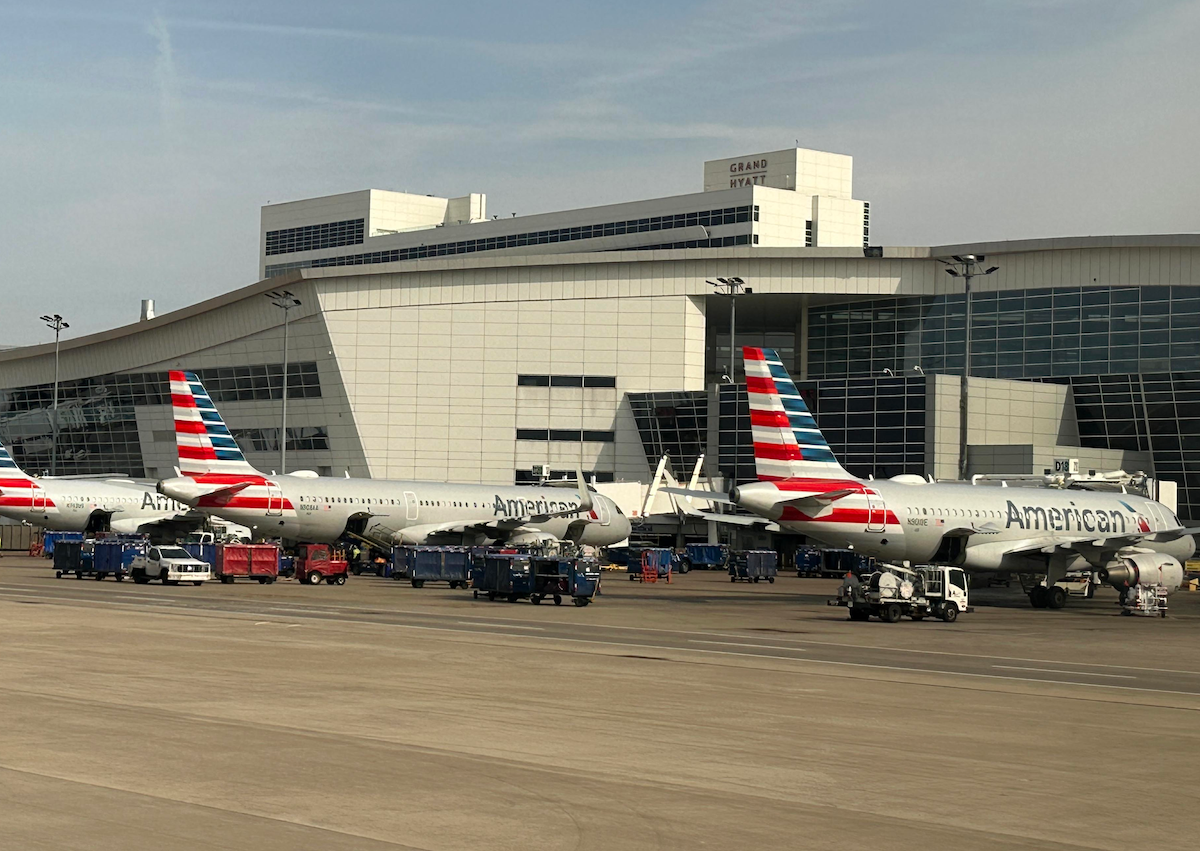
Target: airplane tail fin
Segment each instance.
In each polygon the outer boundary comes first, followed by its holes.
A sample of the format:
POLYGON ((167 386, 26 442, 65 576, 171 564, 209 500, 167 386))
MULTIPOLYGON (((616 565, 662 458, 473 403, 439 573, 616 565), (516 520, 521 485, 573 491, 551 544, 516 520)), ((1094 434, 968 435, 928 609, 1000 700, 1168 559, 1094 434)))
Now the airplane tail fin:
POLYGON ((744 361, 753 437, 756 470, 759 480, 777 480, 790 478, 853 479, 851 475, 839 464, 776 351, 772 349, 743 347, 744 361))
POLYGON ((10 487, 19 486, 27 486, 23 483, 32 482, 32 478, 21 469, 12 457, 7 448, 0 441, 0 488, 6 484, 10 487))
POLYGON ((261 475, 248 462, 222 419, 210 397, 195 373, 171 370, 169 375, 180 471, 184 477, 211 474, 244 475, 261 475))

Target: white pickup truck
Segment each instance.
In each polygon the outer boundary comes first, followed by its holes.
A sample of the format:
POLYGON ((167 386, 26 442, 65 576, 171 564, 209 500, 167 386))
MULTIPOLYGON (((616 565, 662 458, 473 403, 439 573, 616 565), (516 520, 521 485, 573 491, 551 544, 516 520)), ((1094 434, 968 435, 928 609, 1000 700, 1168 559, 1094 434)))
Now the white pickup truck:
POLYGON ((197 585, 212 578, 210 565, 195 558, 181 547, 175 546, 150 547, 146 554, 136 556, 130 566, 130 571, 133 581, 138 584, 145 584, 154 579, 160 579, 164 585, 188 582, 197 585))

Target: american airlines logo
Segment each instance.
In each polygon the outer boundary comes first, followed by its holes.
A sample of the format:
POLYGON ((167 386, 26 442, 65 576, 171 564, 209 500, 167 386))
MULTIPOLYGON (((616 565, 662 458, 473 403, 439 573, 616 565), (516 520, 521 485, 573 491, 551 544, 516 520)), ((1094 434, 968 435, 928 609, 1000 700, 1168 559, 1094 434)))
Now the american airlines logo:
POLYGON ((572 502, 541 499, 534 500, 518 499, 505 499, 499 495, 495 495, 493 506, 493 516, 524 517, 522 516, 562 512, 578 507, 578 503, 572 502))
MULTIPOLYGON (((1063 508, 1049 508, 1029 505, 1019 506, 1007 499, 1006 528, 1019 528, 1025 530, 1077 531, 1123 533, 1127 532, 1127 518, 1120 510, 1063 508)), ((1139 531, 1149 532, 1149 524, 1139 516, 1139 531)))

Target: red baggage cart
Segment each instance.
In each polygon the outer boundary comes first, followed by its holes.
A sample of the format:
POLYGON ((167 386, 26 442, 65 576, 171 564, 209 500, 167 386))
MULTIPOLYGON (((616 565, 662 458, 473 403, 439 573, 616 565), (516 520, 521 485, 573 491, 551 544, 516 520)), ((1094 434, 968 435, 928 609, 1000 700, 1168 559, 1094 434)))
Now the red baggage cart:
POLYGON ((213 569, 214 574, 224 584, 232 583, 237 576, 255 580, 262 584, 271 584, 279 577, 280 551, 275 545, 265 544, 223 544, 217 547, 213 569))

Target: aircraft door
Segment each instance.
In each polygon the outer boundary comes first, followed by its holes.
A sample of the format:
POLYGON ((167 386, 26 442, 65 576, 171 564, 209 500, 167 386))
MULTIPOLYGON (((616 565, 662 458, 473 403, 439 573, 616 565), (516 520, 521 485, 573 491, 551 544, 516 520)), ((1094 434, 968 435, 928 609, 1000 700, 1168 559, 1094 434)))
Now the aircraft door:
POLYGON ((599 520, 601 526, 610 526, 612 519, 611 508, 607 501, 600 498, 596 498, 595 503, 596 515, 599 520))
POLYGON ((30 504, 30 508, 31 512, 45 512, 47 499, 45 489, 39 488, 31 487, 30 504))
POLYGON ((1157 502, 1152 500, 1148 502, 1148 509, 1152 518, 1152 526, 1155 531, 1163 530, 1169 528, 1169 524, 1166 523, 1162 510, 1157 502))
POLYGON ((872 490, 867 490, 866 495, 868 506, 866 532, 884 532, 886 528, 886 506, 882 497, 876 492, 872 490))
POLYGON ((266 485, 267 489, 267 508, 266 512, 267 516, 281 516, 283 509, 283 496, 280 487, 275 483, 268 481, 266 485))
POLYGON ((414 521, 418 519, 419 509, 419 502, 414 492, 404 492, 404 497, 407 521, 414 521))

